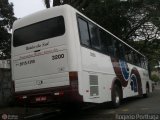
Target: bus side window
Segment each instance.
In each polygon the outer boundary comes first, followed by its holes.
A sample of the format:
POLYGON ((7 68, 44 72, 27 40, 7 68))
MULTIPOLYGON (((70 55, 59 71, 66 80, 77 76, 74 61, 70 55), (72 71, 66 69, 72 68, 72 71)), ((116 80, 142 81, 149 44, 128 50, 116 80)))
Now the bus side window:
POLYGON ((114 53, 115 51, 114 55, 115 57, 120 58, 120 57, 119 44, 120 44, 119 41, 115 40, 115 49, 114 53))
POLYGON ((145 68, 145 61, 143 56, 140 56, 141 67, 144 68, 145 68))
POLYGON ((91 45, 93 49, 100 50, 101 49, 100 44, 100 37, 99 33, 100 35, 98 27, 93 24, 89 23, 89 30, 91 41, 91 45))
POLYGON ((89 36, 88 23, 84 20, 80 18, 78 18, 79 32, 80 36, 81 44, 86 46, 89 47, 90 47, 90 41, 89 36))
POLYGON ((139 53, 138 56, 138 66, 143 68, 143 63, 141 61, 144 61, 140 59, 142 59, 142 57, 139 53))
POLYGON ((108 34, 106 34, 107 44, 107 48, 108 54, 113 56, 114 52, 114 48, 112 44, 112 39, 110 35, 108 34))
POLYGON ((117 48, 116 47, 116 41, 113 36, 112 38, 111 36, 111 46, 109 47, 110 51, 109 49, 111 55, 115 57, 116 57, 117 48))
POLYGON ((134 55, 134 60, 133 58, 134 65, 139 66, 140 66, 140 63, 139 54, 135 52, 133 53, 134 55))
POLYGON ((145 68, 145 69, 149 70, 148 61, 148 60, 144 58, 145 68))
POLYGON ((146 64, 148 64, 146 59, 144 58, 146 57, 141 56, 141 60, 140 58, 141 62, 141 67, 145 69, 148 69, 148 65, 146 64))
POLYGON ((125 48, 125 57, 126 61, 132 64, 133 62, 133 51, 127 46, 125 46, 124 50, 125 48))
POLYGON ((118 46, 119 50, 118 48, 119 52, 119 58, 123 60, 125 60, 125 54, 124 45, 121 43, 120 42, 118 46))
POLYGON ((111 44, 112 46, 111 41, 112 43, 110 35, 103 30, 100 30, 101 46, 101 49, 103 53, 107 54, 111 53, 110 50, 111 52, 110 48, 111 50, 111 44))
POLYGON ((129 62, 129 52, 126 45, 124 47, 124 56, 126 61, 129 62))
POLYGON ((120 41, 116 40, 113 36, 113 45, 112 43, 114 50, 114 57, 116 57, 116 58, 124 60, 124 54, 123 45, 120 41))

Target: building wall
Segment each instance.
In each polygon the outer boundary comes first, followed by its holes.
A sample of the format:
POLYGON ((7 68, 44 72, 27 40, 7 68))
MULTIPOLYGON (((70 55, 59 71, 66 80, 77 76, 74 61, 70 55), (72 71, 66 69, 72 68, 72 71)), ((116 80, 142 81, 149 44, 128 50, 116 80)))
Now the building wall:
POLYGON ((4 61, 0 60, 0 108, 1 106, 5 106, 7 105, 12 101, 13 97, 13 84, 11 79, 11 75, 10 62, 7 60, 4 61))

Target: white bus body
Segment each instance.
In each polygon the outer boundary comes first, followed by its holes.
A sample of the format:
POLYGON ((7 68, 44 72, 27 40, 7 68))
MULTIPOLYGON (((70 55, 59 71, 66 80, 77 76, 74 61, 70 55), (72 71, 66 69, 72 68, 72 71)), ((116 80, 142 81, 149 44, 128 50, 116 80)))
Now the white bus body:
MULTIPOLYGON (((27 101, 29 103, 37 103, 62 102, 70 102, 74 101, 79 102, 102 103, 109 101, 113 101, 114 85, 117 84, 121 92, 119 97, 124 98, 148 93, 147 92, 147 87, 151 93, 151 86, 147 70, 141 67, 122 61, 118 60, 111 56, 100 52, 100 50, 91 49, 86 46, 82 45, 81 40, 80 32, 82 32, 79 24, 78 19, 83 19, 95 25, 100 29, 104 31, 113 36, 119 41, 126 46, 129 46, 123 42, 118 38, 98 25, 70 6, 68 5, 64 5, 41 11, 18 20, 13 24, 12 47, 12 71, 13 79, 15 83, 15 94, 17 99, 21 102, 27 101), (122 76, 126 78, 125 80, 121 80, 122 76), (135 85, 131 82, 136 80, 135 85), (138 80, 140 76, 140 86, 138 80), (122 75, 123 71, 127 72, 122 75), (52 27, 55 30, 51 31, 52 27), (121 73, 121 77, 119 75, 121 73)), ((129 48, 138 53, 137 51, 130 47, 129 48)))

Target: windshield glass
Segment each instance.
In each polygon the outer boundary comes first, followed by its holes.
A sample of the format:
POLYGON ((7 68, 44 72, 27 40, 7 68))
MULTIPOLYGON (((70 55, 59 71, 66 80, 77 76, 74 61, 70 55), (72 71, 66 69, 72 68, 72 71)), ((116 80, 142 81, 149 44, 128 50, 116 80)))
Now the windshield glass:
POLYGON ((20 28, 14 31, 13 38, 13 46, 16 47, 27 44, 42 40, 54 37, 60 36, 64 34, 65 32, 64 18, 61 16, 59 16, 54 18, 48 19, 47 20, 32 24, 28 26, 26 26, 22 28, 20 28))

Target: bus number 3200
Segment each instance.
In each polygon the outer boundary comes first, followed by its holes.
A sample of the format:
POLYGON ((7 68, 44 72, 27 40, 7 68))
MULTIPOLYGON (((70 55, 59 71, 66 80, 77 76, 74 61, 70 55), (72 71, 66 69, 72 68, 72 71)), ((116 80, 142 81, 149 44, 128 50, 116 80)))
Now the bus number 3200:
POLYGON ((52 60, 54 60, 64 58, 64 54, 60 54, 52 56, 52 60))

